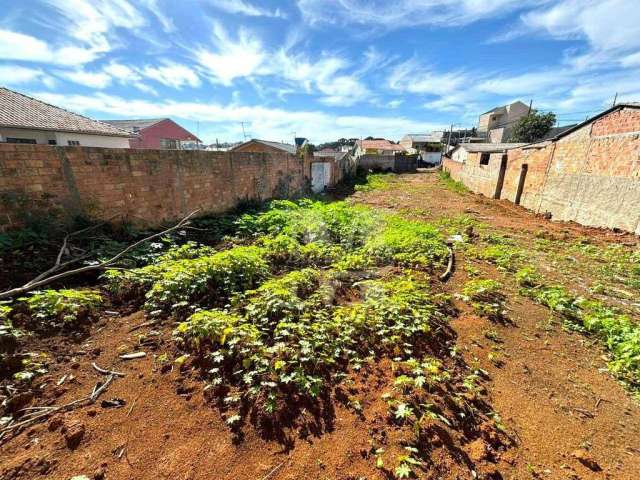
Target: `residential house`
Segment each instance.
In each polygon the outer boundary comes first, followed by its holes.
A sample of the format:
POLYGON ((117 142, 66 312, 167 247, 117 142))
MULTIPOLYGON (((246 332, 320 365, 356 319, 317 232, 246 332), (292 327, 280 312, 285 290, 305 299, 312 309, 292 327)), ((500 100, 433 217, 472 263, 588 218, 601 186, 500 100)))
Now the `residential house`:
POLYGON ((102 121, 108 124, 128 132, 132 135, 130 142, 130 148, 174 150, 177 149, 195 149, 201 143, 200 139, 169 118, 162 118, 158 119, 109 120, 102 121))
POLYGON ((366 170, 395 171, 408 171, 415 170, 417 157, 414 155, 413 157, 402 158, 406 152, 402 145, 396 144, 384 139, 377 139, 375 140, 360 140, 356 141, 356 146, 353 155, 356 160, 358 166, 366 170), (407 158, 412 162, 407 162, 407 158))
POLYGON ((428 134, 407 134, 400 140, 399 144, 403 146, 408 153, 413 154, 418 154, 424 165, 437 165, 441 162, 442 143, 443 131, 436 131, 428 134))
MULTIPOLYGON (((623 103, 614 106, 583 122, 561 132, 551 139, 506 150, 506 168, 487 169, 488 174, 480 184, 472 169, 462 168, 458 162, 446 161, 445 170, 456 169, 455 176, 472 190, 487 195, 508 200, 539 213, 547 214, 556 220, 577 222, 589 226, 621 229, 640 235, 640 103, 623 103)), ((470 157, 465 165, 471 163, 470 157)))
POLYGON ((488 142, 497 143, 508 142, 515 126, 519 120, 529 114, 530 109, 529 106, 520 101, 518 101, 511 104, 497 107, 480 115, 477 129, 480 136, 485 137, 488 142))
POLYGON ((374 139, 370 140, 357 140, 354 155, 358 158, 364 155, 393 155, 397 153, 404 152, 405 148, 401 145, 393 143, 385 139, 374 139))
POLYGON ((6 88, 0 88, 0 142, 70 146, 86 146, 116 148, 129 148, 129 136, 127 132, 102 122, 77 114, 68 111, 6 88))
POLYGON ((257 139, 252 139, 234 147, 229 150, 233 152, 246 152, 259 153, 263 152, 280 153, 288 153, 296 156, 297 150, 295 145, 285 143, 268 141, 257 139))
POLYGON ((440 151, 442 146, 441 142, 443 135, 443 131, 436 131, 426 134, 407 134, 400 140, 399 144, 404 147, 407 152, 412 153, 425 152, 440 151))

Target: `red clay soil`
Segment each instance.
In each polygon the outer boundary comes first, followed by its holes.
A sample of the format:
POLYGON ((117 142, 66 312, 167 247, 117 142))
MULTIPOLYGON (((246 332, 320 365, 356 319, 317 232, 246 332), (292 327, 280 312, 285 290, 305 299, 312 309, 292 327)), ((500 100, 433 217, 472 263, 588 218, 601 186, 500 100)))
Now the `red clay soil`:
MULTIPOLYGON (((126 374, 115 380, 97 402, 32 426, 0 445, 0 480, 37 479, 67 480, 76 475, 108 480, 143 479, 193 480, 198 479, 386 479, 394 477, 375 467, 370 440, 395 433, 382 422, 388 405, 379 397, 393 379, 385 362, 357 378, 353 388, 363 405, 364 418, 338 401, 332 404, 336 411, 312 433, 299 425, 286 431, 284 439, 268 439, 246 424, 243 438, 236 437, 225 422, 225 414, 206 400, 203 381, 174 369, 164 371, 159 356, 167 352, 172 355, 171 325, 150 325, 131 331, 146 320, 141 312, 116 317, 105 314, 91 329, 91 336, 77 343, 61 342, 58 337, 32 345, 50 352, 53 360, 47 375, 38 379, 39 394, 24 405, 62 404, 85 396, 105 377, 94 370, 91 363, 126 374), (127 361, 119 359, 121 352, 146 351, 146 357, 127 361), (122 408, 102 408, 102 400, 123 399, 127 403, 122 408), (145 335, 145 346, 139 347, 139 335, 145 335), (65 376, 64 384, 56 385, 65 376)), ((557 323, 549 322, 549 311, 518 295, 514 285, 507 285, 510 323, 498 324, 472 314, 465 302, 455 301, 461 313, 451 324, 457 336, 457 348, 469 365, 475 362, 489 374, 485 401, 499 414, 514 443, 509 447, 492 449, 485 437, 470 442, 462 436, 451 438, 452 445, 432 450, 432 469, 421 478, 471 479, 475 477, 498 479, 640 479, 640 407, 607 372, 602 349, 595 340, 563 330, 557 323), (500 346, 502 362, 489 361, 488 354, 500 346), (497 336, 486 337, 487 330, 495 330, 497 336)), ((635 242, 635 238, 569 224, 556 224, 515 206, 469 194, 460 195, 440 187, 434 174, 403 175, 401 188, 355 195, 356 201, 391 209, 423 208, 425 219, 468 213, 504 232, 533 232, 544 230, 575 238, 588 236, 600 242, 618 241, 635 242)), ((468 279, 463 268, 458 268, 444 288, 453 293, 468 279)), ((492 267, 478 264, 485 276, 503 279, 492 267)))

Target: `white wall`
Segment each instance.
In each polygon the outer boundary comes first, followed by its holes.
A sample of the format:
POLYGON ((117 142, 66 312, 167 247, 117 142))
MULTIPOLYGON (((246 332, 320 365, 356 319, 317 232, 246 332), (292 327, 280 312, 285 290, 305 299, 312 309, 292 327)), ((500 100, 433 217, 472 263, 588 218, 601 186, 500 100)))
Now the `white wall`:
POLYGON ((99 135, 93 135, 74 133, 24 129, 6 128, 0 127, 0 141, 5 142, 7 137, 11 138, 34 139, 37 144, 48 144, 50 140, 55 140, 58 146, 68 146, 68 140, 74 140, 79 141, 81 146, 101 147, 110 148, 129 148, 129 139, 125 137, 118 137, 99 135))
POLYGON ((458 148, 458 149, 454 151, 451 155, 451 159, 458 162, 462 163, 466 162, 468 156, 468 152, 463 148, 458 148))
POLYGON ((47 144, 49 140, 56 140, 56 133, 47 131, 9 128, 0 127, 0 141, 5 142, 7 137, 12 138, 31 139, 35 139, 37 144, 47 144))
POLYGON ((80 146, 112 148, 129 148, 129 139, 125 137, 104 136, 72 133, 66 132, 56 132, 57 145, 62 146, 68 146, 68 140, 75 140, 80 142, 80 146))

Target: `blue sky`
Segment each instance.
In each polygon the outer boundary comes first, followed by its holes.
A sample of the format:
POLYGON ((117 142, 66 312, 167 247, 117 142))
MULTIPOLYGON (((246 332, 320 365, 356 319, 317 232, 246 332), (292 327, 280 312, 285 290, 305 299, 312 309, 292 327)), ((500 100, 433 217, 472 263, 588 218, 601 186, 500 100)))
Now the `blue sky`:
POLYGON ((494 106, 519 99, 557 113, 561 124, 574 123, 610 105, 617 91, 619 101, 640 101, 640 11, 636 0, 375 0, 302 0, 286 2, 245 0, 0 0, 0 84, 97 119, 171 117, 208 142, 242 140, 242 121, 251 137, 290 141, 295 133, 317 143, 341 137, 382 136, 397 140, 404 134, 440 129, 452 123, 467 127, 475 124, 478 114, 494 106))

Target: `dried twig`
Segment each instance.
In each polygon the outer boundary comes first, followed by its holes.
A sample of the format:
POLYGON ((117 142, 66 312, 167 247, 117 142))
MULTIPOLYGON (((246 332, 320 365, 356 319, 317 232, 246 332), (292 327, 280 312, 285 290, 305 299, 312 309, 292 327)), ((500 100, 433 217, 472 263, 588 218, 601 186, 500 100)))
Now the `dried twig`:
POLYGON ((106 375, 112 375, 122 377, 126 376, 124 375, 126 374, 120 372, 108 370, 99 367, 95 362, 91 364, 93 368, 100 373, 106 375))
MULTIPOLYGON (((147 242, 164 235, 170 232, 183 227, 200 210, 195 210, 189 214, 173 226, 158 233, 146 237, 130 245, 111 258, 102 262, 93 265, 89 265, 42 278, 36 281, 35 279, 21 287, 14 288, 0 293, 0 299, 10 298, 30 291, 58 280, 81 273, 103 269, 110 266, 126 254, 140 245, 147 242)), ((56 271, 69 263, 69 262, 62 264, 57 267, 55 265, 56 271)), ((45 275, 53 273, 50 269, 45 275)))
POLYGON ((109 371, 98 367, 94 362, 93 367, 102 374, 108 374, 107 380, 103 383, 99 382, 95 385, 91 393, 85 397, 70 402, 62 405, 37 407, 31 407, 21 410, 30 412, 23 416, 23 420, 16 423, 11 423, 0 431, 0 442, 9 433, 14 432, 39 420, 45 419, 54 414, 60 412, 69 411, 84 405, 93 404, 117 377, 124 376, 122 373, 109 371))
POLYGON ((284 465, 284 461, 283 461, 275 467, 267 474, 263 477, 262 478, 261 480, 266 480, 269 478, 284 465))

